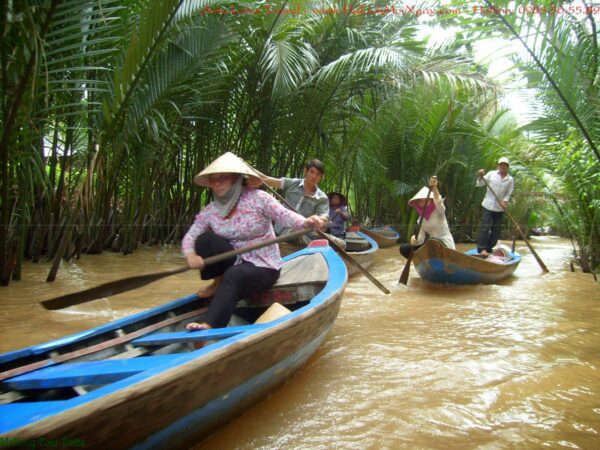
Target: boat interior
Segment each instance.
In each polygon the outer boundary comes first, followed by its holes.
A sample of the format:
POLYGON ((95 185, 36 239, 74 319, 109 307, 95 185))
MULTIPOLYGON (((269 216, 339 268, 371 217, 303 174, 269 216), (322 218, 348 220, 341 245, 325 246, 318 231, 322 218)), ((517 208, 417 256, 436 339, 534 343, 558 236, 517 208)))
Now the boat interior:
POLYGON ((371 246, 368 240, 365 239, 356 233, 351 231, 347 232, 345 240, 346 244, 346 252, 360 252, 368 250, 371 246))
MULTIPOLYGON (((227 327, 218 329, 186 331, 185 326, 190 322, 201 322, 211 300, 199 300, 196 295, 172 302, 172 307, 165 305, 79 334, 25 349, 0 355, 0 414, 15 412, 14 407, 29 405, 33 402, 54 402, 80 396, 106 385, 158 366, 195 351, 210 353, 210 345, 244 333, 262 330, 269 327, 269 323, 261 323, 260 318, 273 303, 280 303, 279 309, 286 314, 306 306, 326 285, 330 273, 323 254, 316 253, 298 256, 285 263, 278 281, 270 290, 240 301, 227 327)), ((279 313, 272 320, 283 316, 279 313)))

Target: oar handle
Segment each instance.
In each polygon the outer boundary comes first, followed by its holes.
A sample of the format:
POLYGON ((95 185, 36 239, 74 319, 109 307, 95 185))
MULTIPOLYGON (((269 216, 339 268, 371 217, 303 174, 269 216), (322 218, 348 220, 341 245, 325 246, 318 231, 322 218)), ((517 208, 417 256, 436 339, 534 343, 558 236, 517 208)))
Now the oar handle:
POLYGON ((282 235, 267 241, 262 241, 252 245, 222 253, 210 257, 204 258, 205 265, 213 264, 241 254, 249 252, 266 246, 275 244, 293 239, 303 235, 312 230, 308 229, 303 229, 282 235))
POLYGON ((538 263, 544 272, 550 272, 546 266, 532 246, 521 229, 519 225, 508 210, 503 206, 500 199, 496 193, 491 187, 485 177, 486 176, 481 176, 487 188, 493 195, 496 200, 506 213, 509 218, 512 222, 517 230, 517 231, 524 241, 538 263))
MULTIPOLYGON (((205 267, 206 266, 220 262, 235 256, 249 252, 266 246, 275 244, 296 238, 305 234, 312 230, 308 229, 304 229, 302 230, 298 230, 266 241, 262 241, 252 245, 232 250, 212 256, 203 259, 205 267)), ((169 271, 169 275, 180 273, 190 269, 188 266, 169 271)))

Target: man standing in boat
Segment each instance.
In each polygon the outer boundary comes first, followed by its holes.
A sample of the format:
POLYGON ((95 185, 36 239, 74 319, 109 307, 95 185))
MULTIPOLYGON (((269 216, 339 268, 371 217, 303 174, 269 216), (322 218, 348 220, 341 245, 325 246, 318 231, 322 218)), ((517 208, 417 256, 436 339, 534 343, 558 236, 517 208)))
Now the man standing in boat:
POLYGON ((489 171, 486 175, 484 168, 478 171, 479 176, 476 183, 478 187, 486 186, 486 181, 488 187, 482 203, 483 210, 479 230, 477 241, 477 249, 478 253, 487 256, 496 245, 500 236, 501 229, 504 212, 507 207, 514 188, 514 181, 512 176, 508 172, 510 163, 508 158, 502 157, 498 160, 497 171, 489 171), (499 203, 494 194, 495 193, 501 201, 499 203))
MULTIPOLYGON (((286 201, 305 217, 309 217, 315 215, 327 222, 329 218, 329 197, 317 186, 324 175, 324 165, 319 159, 311 159, 306 165, 304 171, 304 178, 289 178, 285 177, 277 178, 265 176, 261 177, 268 186, 283 190, 283 194, 286 201)), ((308 244, 312 240, 319 239, 319 235, 315 231, 301 237, 299 244, 304 245, 308 244)), ((345 249, 345 241, 330 235, 327 235, 337 244, 345 249)), ((275 233, 278 235, 285 234, 288 230, 280 226, 275 225, 275 233)))

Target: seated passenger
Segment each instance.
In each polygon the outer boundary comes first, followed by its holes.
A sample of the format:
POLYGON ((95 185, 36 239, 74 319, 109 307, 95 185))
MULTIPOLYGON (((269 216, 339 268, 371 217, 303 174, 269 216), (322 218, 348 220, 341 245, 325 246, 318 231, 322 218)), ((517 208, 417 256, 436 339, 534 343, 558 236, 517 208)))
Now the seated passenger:
POLYGON ((486 261, 496 263, 502 264, 511 259, 512 259, 512 253, 509 248, 501 244, 494 248, 492 252, 485 259, 486 261))
POLYGON ((345 223, 350 221, 351 219, 347 209, 347 201, 346 197, 339 193, 335 192, 333 192, 326 194, 329 198, 329 233, 334 236, 342 239, 346 238, 345 223))

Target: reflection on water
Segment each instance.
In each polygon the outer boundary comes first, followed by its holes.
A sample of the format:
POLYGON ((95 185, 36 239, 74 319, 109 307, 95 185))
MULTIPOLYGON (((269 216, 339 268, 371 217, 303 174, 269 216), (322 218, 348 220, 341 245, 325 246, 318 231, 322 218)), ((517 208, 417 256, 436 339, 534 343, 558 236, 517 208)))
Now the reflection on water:
MULTIPOLYGON (((569 244, 564 240, 545 237, 531 241, 552 273, 544 275, 524 245, 517 247, 524 257, 513 278, 495 286, 438 286, 425 283, 412 268, 408 286, 396 285, 403 265, 396 248, 382 249, 369 271, 393 292, 386 297, 364 277, 354 276, 348 285, 340 314, 330 336, 312 358, 286 385, 195 448, 342 448, 454 447, 597 447, 600 430, 600 320, 599 287, 590 274, 571 273, 568 266, 569 244)), ((64 265, 55 284, 43 283, 48 266, 27 266, 24 281, 1 289, 0 350, 8 351, 88 328, 190 293, 200 285, 197 274, 190 272, 168 278, 136 291, 56 312, 42 310, 37 301, 113 279, 169 269, 183 264, 177 249, 146 249, 125 257, 118 255, 87 256, 80 262, 64 265)))

